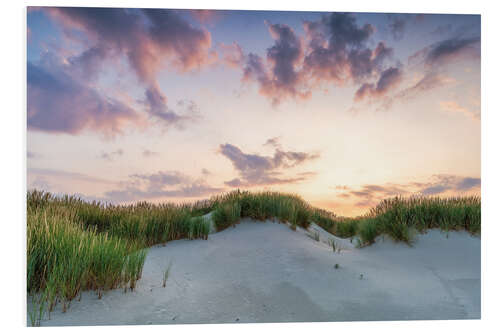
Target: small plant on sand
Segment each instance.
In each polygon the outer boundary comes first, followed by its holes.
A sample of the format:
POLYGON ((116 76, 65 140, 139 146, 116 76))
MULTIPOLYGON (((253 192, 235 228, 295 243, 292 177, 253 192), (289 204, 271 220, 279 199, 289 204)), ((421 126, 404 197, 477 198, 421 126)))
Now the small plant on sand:
POLYGON ((318 242, 320 241, 320 237, 319 232, 315 231, 313 232, 315 233, 308 233, 307 235, 311 238, 318 242))
POLYGON ((45 299, 47 295, 46 293, 41 293, 39 294, 33 294, 31 298, 32 302, 32 307, 30 311, 29 310, 29 315, 31 324, 33 327, 40 326, 40 323, 46 311, 46 301, 45 299))
POLYGON ((336 240, 330 239, 329 238, 329 243, 332 248, 333 252, 336 252, 337 245, 335 241, 336 240))
POLYGON ((170 262, 165 270, 164 269, 163 276, 162 287, 164 288, 166 287, 166 283, 170 274, 171 264, 170 262))
POLYGON ((334 266, 335 269, 338 269, 339 268, 339 264, 337 262, 334 266))

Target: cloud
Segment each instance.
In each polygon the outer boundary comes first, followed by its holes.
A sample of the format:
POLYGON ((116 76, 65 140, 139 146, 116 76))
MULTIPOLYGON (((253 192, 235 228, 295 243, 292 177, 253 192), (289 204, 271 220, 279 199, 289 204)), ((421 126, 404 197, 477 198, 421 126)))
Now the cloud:
POLYGON ((212 171, 211 173, 208 169, 205 168, 202 168, 201 172, 203 176, 208 176, 212 175, 212 171))
POLYGON ((359 189, 343 188, 339 187, 338 190, 344 190, 336 196, 344 199, 351 198, 357 198, 356 206, 363 207, 367 207, 376 205, 382 200, 386 198, 401 195, 437 195, 447 192, 452 194, 464 192, 480 188, 482 179, 473 177, 465 177, 453 175, 439 174, 431 177, 430 181, 424 182, 415 182, 404 184, 387 183, 382 185, 362 185, 359 189))
POLYGON ((274 41, 273 45, 266 50, 266 59, 252 52, 245 55, 237 44, 230 48, 226 47, 225 61, 233 67, 239 66, 243 69, 243 83, 256 82, 259 86, 259 93, 269 99, 274 106, 279 105, 285 99, 303 100, 311 97, 313 88, 321 84, 343 85, 351 82, 360 83, 368 79, 378 76, 383 71, 386 61, 392 58, 393 50, 383 42, 378 42, 374 48, 369 47, 375 28, 369 24, 360 26, 353 15, 345 13, 331 13, 316 21, 305 21, 303 25, 306 35, 302 38, 298 36, 292 28, 285 24, 271 24, 266 22, 270 34, 274 41))
POLYGON ((463 177, 452 175, 435 175, 433 181, 429 184, 423 184, 422 189, 420 189, 420 193, 427 195, 433 195, 442 193, 448 191, 454 191, 461 192, 470 190, 481 186, 481 179, 473 177, 463 177))
POLYGON ((303 48, 300 40, 293 30, 289 26, 282 24, 271 24, 266 22, 271 37, 275 40, 274 45, 267 49, 266 63, 259 55, 250 52, 245 58, 243 69, 243 82, 249 82, 256 81, 259 85, 259 93, 269 98, 274 106, 279 105, 283 99, 290 97, 303 99, 309 97, 310 93, 307 89, 302 90, 297 87, 301 82, 301 74, 298 69, 303 57, 303 48))
POLYGON ((83 32, 85 43, 88 49, 78 56, 72 59, 73 63, 78 65, 90 76, 100 68, 104 59, 113 59, 121 57, 125 57, 136 75, 146 86, 144 102, 149 104, 148 109, 151 115, 163 121, 168 125, 191 119, 179 116, 167 107, 167 98, 160 90, 156 77, 159 71, 167 65, 181 72, 196 70, 215 62, 216 54, 211 49, 211 35, 207 30, 194 27, 175 10, 155 9, 86 8, 70 7, 47 7, 43 9, 50 14, 52 18, 63 26, 64 32, 68 35, 73 35, 77 32, 83 32))
POLYGON ((144 149, 142 152, 142 156, 147 158, 150 157, 156 156, 160 154, 157 152, 152 151, 148 149, 144 149))
POLYGON ((380 97, 384 95, 391 89, 397 86, 400 82, 402 78, 402 72, 399 68, 391 67, 381 73, 380 77, 376 84, 370 83, 365 83, 356 91, 355 98, 356 101, 359 101, 367 97, 374 98, 380 97))
POLYGON ((117 149, 117 150, 110 152, 104 152, 99 155, 99 158, 110 161, 114 160, 114 158, 118 156, 122 156, 124 152, 123 151, 122 149, 117 149))
POLYGON ((160 171, 153 173, 130 174, 128 179, 124 181, 111 181, 103 178, 95 177, 80 173, 53 169, 28 168, 28 178, 32 179, 29 183, 29 188, 34 188, 55 191, 55 188, 47 181, 51 179, 59 181, 63 180, 80 181, 93 184, 106 185, 111 185, 113 189, 105 192, 100 196, 89 196, 82 194, 77 195, 91 201, 95 200, 103 202, 120 203, 124 203, 142 200, 179 197, 180 198, 188 198, 201 197, 216 193, 223 191, 223 188, 215 187, 208 184, 202 179, 195 179, 178 171, 160 171))
POLYGON ((300 40, 289 26, 282 24, 268 24, 269 31, 275 42, 273 46, 267 49, 267 60, 270 66, 271 78, 270 76, 271 85, 266 92, 275 96, 284 95, 307 97, 307 92, 302 93, 298 91, 296 87, 300 80, 300 73, 295 69, 298 67, 303 55, 303 50, 300 40))
POLYGON ((214 187, 201 183, 195 183, 170 190, 147 191, 136 187, 128 187, 122 190, 114 190, 105 192, 103 200, 107 201, 123 203, 135 201, 155 199, 169 197, 192 198, 205 196, 222 191, 223 189, 214 187))
POLYGON ((269 139, 262 145, 266 146, 279 147, 281 146, 279 140, 280 142, 280 137, 274 137, 269 139))
POLYGON ((199 197, 208 195, 222 191, 224 189, 211 186, 201 179, 194 179, 178 171, 159 171, 155 173, 143 174, 133 174, 129 176, 129 181, 122 182, 121 189, 117 189, 105 192, 102 200, 114 202, 130 202, 140 200, 154 199, 168 197, 199 197))
POLYGON ((467 177, 460 180, 456 183, 455 187, 457 190, 464 191, 481 186, 481 179, 479 178, 467 177))
POLYGON ((304 69, 308 76, 316 81, 332 82, 342 84, 350 80, 359 81, 379 72, 384 61, 390 57, 393 52, 392 48, 388 48, 383 42, 379 42, 374 50, 367 46, 370 38, 376 29, 369 23, 359 27, 354 16, 346 13, 333 13, 317 21, 305 21, 304 26, 307 35, 308 45, 304 62, 304 69))
MULTIPOLYGON (((422 75, 424 76, 414 84, 400 90, 389 96, 384 96, 381 100, 380 98, 381 103, 378 109, 382 109, 389 110, 395 102, 407 101, 415 98, 428 91, 442 87, 457 82, 453 79, 437 71, 427 71, 422 75)), ((355 99, 359 100, 362 95, 367 93, 358 91, 356 94, 355 99)))
MULTIPOLYGON (((156 84, 154 84, 145 90, 146 100, 146 104, 148 107, 148 113, 161 122, 161 124, 167 127, 171 126, 175 126, 178 128, 184 128, 186 123, 196 122, 199 118, 199 114, 197 106, 194 102, 190 101, 190 103, 183 111, 185 112, 174 111, 167 106, 167 99, 156 84)), ((176 105, 183 107, 185 102, 180 100, 176 105)))
POLYGON ((240 178, 236 178, 232 180, 225 182, 226 185, 234 187, 241 187, 261 185, 271 185, 291 183, 305 180, 308 175, 303 174, 298 177, 288 178, 281 177, 280 169, 292 168, 305 162, 311 160, 318 158, 319 154, 311 154, 303 152, 286 151, 276 148, 273 156, 264 156, 256 154, 245 154, 236 146, 229 144, 221 144, 219 148, 219 152, 231 161, 234 167, 240 175, 240 178))
POLYGON ((472 109, 466 108, 462 106, 455 101, 443 101, 439 103, 439 104, 441 108, 442 109, 447 112, 456 113, 461 113, 474 119, 479 120, 481 119, 480 109, 472 109))
POLYGON ((91 87, 80 82, 61 68, 54 64, 48 69, 28 62, 27 69, 27 121, 28 129, 53 133, 78 134, 86 130, 98 132, 111 137, 122 133, 125 127, 132 124, 136 125, 141 124, 143 120, 137 112, 117 99, 102 95, 91 87))
POLYGON ((176 171, 158 171, 157 173, 149 174, 134 174, 129 177, 140 180, 146 183, 149 190, 158 190, 168 185, 177 185, 189 182, 190 178, 180 172, 176 171))
POLYGON ((430 48, 425 58, 425 63, 429 65, 442 64, 448 63, 458 58, 465 56, 479 57, 480 53, 480 48, 478 47, 480 43, 480 37, 475 37, 471 38, 453 38, 444 40, 434 44, 430 48))
MULTIPOLYGON (((450 63, 460 60, 480 58, 480 37, 460 37, 471 32, 471 26, 464 26, 455 33, 457 36, 439 41, 423 48, 408 57, 407 66, 417 68, 421 71, 422 76, 418 82, 397 91, 393 95, 388 94, 378 101, 381 103, 378 109, 390 109, 395 102, 408 100, 416 97, 425 92, 456 82, 457 81, 445 74, 446 68, 450 63)), ((357 91, 355 97, 355 101, 361 100, 368 96, 378 95, 376 93, 375 83, 365 83, 357 91)), ((480 117, 480 110, 470 111, 447 102, 443 102, 442 108, 454 112, 464 112, 475 118, 480 117)), ((378 94, 379 97, 383 94, 378 94)))
POLYGON ((37 168, 28 168, 27 173, 29 177, 40 177, 45 179, 47 178, 64 179, 80 181, 91 183, 99 184, 116 185, 117 182, 102 178, 87 175, 82 173, 66 171, 62 170, 55 169, 37 168))

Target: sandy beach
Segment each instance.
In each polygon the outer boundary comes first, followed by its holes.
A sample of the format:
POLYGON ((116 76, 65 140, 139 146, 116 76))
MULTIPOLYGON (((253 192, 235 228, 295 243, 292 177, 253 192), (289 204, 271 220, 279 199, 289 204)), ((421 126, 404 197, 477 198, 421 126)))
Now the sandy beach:
POLYGON ((135 291, 125 293, 121 290, 108 291, 100 301, 94 292, 84 292, 81 301, 73 301, 69 310, 63 314, 58 306, 50 315, 50 320, 43 320, 40 326, 81 325, 98 325, 214 323, 304 322, 321 321, 412 320, 478 319, 481 315, 481 294, 480 239, 465 232, 443 232, 433 229, 424 234, 418 234, 412 247, 402 243, 395 243, 387 237, 379 237, 374 245, 362 248, 355 248, 355 240, 337 238, 314 224, 307 230, 299 228, 294 232, 285 224, 269 221, 265 223, 244 219, 237 226, 210 235, 207 240, 180 240, 151 248, 147 257, 142 276, 135 291), (171 268, 166 287, 162 287, 163 270, 171 263, 171 268), (333 239, 340 251, 334 253, 330 244, 333 239))

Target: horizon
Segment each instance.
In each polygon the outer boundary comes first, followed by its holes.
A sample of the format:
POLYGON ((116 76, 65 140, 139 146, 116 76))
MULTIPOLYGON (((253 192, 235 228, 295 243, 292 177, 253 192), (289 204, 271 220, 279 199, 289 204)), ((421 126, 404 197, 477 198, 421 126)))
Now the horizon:
POLYGON ((481 195, 481 182, 480 15, 300 12, 296 11, 183 10, 65 7, 29 7, 27 17, 27 187, 58 193, 75 194, 85 199, 124 204, 140 201, 181 203, 192 202, 237 189, 255 191, 275 191, 296 193, 312 205, 342 216, 357 216, 366 213, 382 199, 399 195, 452 196, 481 195))

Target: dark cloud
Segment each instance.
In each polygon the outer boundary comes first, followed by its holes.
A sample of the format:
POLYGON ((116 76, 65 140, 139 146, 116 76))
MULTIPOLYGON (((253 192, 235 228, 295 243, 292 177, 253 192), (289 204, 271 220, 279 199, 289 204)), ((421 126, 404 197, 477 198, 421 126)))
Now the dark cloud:
POLYGON ((298 69, 303 57, 302 45, 299 38, 289 26, 282 24, 271 24, 267 23, 269 31, 275 42, 273 46, 267 49, 267 63, 260 56, 250 52, 245 58, 243 66, 243 82, 249 82, 256 81, 259 85, 259 92, 263 95, 271 99, 273 105, 278 105, 283 99, 288 97, 299 98, 306 98, 310 95, 308 91, 299 90, 298 86, 301 80, 301 74, 298 69))
POLYGON ((303 52, 301 42, 292 29, 286 25, 282 24, 269 24, 269 31, 271 35, 275 40, 275 44, 271 47, 267 49, 267 58, 272 75, 271 79, 273 86, 274 94, 287 94, 293 96, 299 95, 296 86, 300 79, 300 73, 296 69, 301 59, 303 52))
POLYGON ((366 83, 361 86, 356 92, 355 96, 355 100, 359 101, 367 97, 375 98, 380 97, 384 95, 391 89, 397 86, 400 82, 402 78, 402 72, 399 68, 391 67, 381 73, 380 77, 376 84, 370 83, 366 83))
POLYGON ((479 178, 465 177, 467 178, 464 178, 456 184, 456 189, 459 190, 465 191, 473 188, 480 187, 481 185, 481 179, 479 178))
POLYGON ((322 81, 342 83, 350 79, 358 81, 370 76, 379 71, 385 59, 391 56, 393 50, 387 47, 381 41, 374 50, 367 47, 369 39, 376 29, 369 23, 359 27, 354 16, 350 14, 338 13, 332 13, 315 22, 306 21, 304 25, 307 35, 308 45, 304 63, 304 69, 308 76, 316 81, 322 81))
POLYGON ((472 177, 462 177, 451 175, 435 175, 433 181, 429 184, 424 184, 420 192, 425 195, 433 195, 442 193, 448 191, 459 191, 457 192, 467 191, 475 188, 479 188, 481 184, 481 179, 472 177))
POLYGON ((236 187, 263 185, 270 185, 290 183, 305 180, 307 175, 303 174, 293 178, 283 178, 278 170, 286 168, 291 168, 312 159, 316 159, 320 155, 301 152, 283 151, 277 147, 273 156, 263 156, 256 154, 245 154, 236 146, 229 144, 222 144, 219 149, 220 153, 229 159, 232 163, 235 169, 239 172, 241 179, 237 178, 224 183, 229 186, 236 187))
POLYGON ((114 160, 114 158, 118 156, 122 156, 124 152, 123 151, 122 149, 117 149, 117 150, 109 152, 104 152, 99 155, 99 158, 104 159, 110 161, 114 160))
POLYGON ((430 65, 447 63, 459 57, 466 55, 479 56, 480 52, 480 48, 478 47, 480 43, 480 37, 475 37, 473 38, 455 38, 447 39, 432 45, 425 59, 426 64, 430 65))
POLYGON ((306 37, 301 39, 289 26, 282 24, 268 24, 269 31, 275 42, 267 51, 265 59, 254 53, 244 55, 240 47, 236 45, 230 48, 226 46, 227 61, 233 66, 239 65, 243 70, 243 82, 257 82, 259 86, 259 93, 269 98, 273 105, 277 105, 282 101, 289 98, 296 99, 308 99, 314 86, 325 83, 329 84, 342 85, 348 82, 360 83, 368 79, 376 77, 383 71, 386 61, 392 58, 393 50, 383 42, 377 43, 375 47, 371 49, 371 37, 376 29, 371 24, 359 25, 353 15, 344 13, 331 13, 316 21, 305 21, 303 25, 306 32, 306 37))
POLYGON ((156 78, 157 74, 167 63, 180 71, 188 71, 198 69, 214 61, 216 56, 211 49, 211 35, 207 30, 194 27, 188 22, 175 10, 151 9, 89 8, 62 8, 48 7, 44 9, 58 22, 61 23, 66 33, 70 34, 76 31, 84 32, 88 49, 78 56, 70 59, 88 77, 97 72, 104 59, 117 58, 124 55, 139 79, 146 85, 145 98, 150 114, 169 125, 191 119, 178 115, 167 107, 167 97, 159 90, 156 78))
POLYGON ((107 136, 113 136, 121 133, 127 125, 141 123, 142 117, 134 110, 120 101, 109 97, 103 96, 91 87, 80 82, 68 73, 64 69, 53 64, 49 69, 28 62, 27 69, 27 123, 28 129, 55 133, 77 134, 87 130, 99 132, 107 136))

